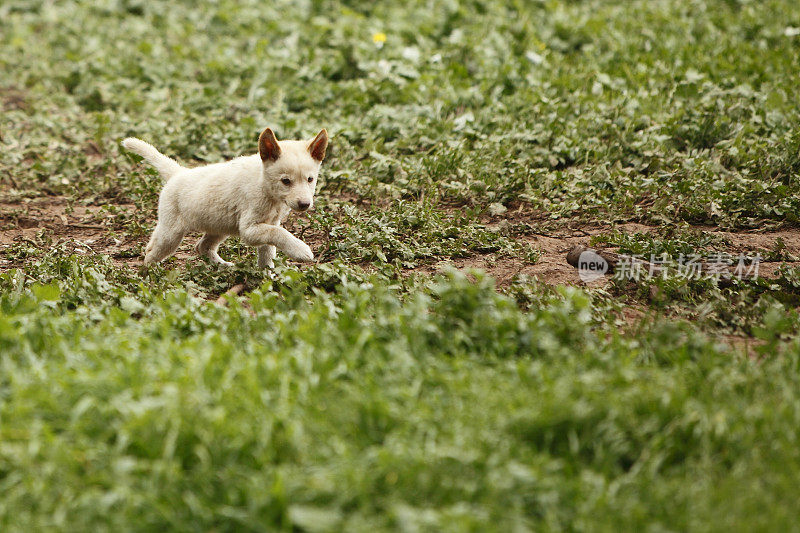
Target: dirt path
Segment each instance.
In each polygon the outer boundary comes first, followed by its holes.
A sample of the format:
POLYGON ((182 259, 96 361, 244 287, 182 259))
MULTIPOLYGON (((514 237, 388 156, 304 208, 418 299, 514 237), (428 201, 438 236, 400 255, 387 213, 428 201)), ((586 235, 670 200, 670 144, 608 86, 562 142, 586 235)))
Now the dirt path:
MULTIPOLYGON (((608 233, 612 228, 623 233, 656 233, 659 228, 636 223, 626 223, 614 225, 591 225, 553 230, 546 235, 523 235, 518 238, 540 252, 538 261, 534 264, 515 258, 488 256, 478 256, 442 262, 419 269, 431 273, 449 266, 460 268, 480 268, 492 274, 500 286, 508 285, 517 275, 527 275, 549 284, 584 285, 574 268, 566 263, 566 254, 575 245, 589 246, 591 237, 608 233)), ((758 253, 765 257, 780 239, 784 243, 783 253, 793 261, 761 261, 758 275, 765 277, 774 277, 781 266, 785 264, 800 265, 800 230, 796 229, 762 232, 744 232, 738 233, 719 231, 712 227, 696 227, 694 228, 715 236, 728 243, 724 247, 724 251, 734 256, 741 254, 752 256, 758 253)), ((592 282, 591 286, 602 286, 608 283, 608 279, 592 282)))
MULTIPOLYGON (((61 246, 79 255, 106 254, 118 265, 137 266, 141 264, 141 254, 148 237, 144 228, 131 237, 130 220, 136 221, 142 216, 133 204, 117 204, 106 206, 70 204, 65 197, 42 197, 15 203, 0 201, 0 270, 24 266, 25 259, 9 252, 11 245, 28 242, 35 247, 61 246)), ((518 275, 532 276, 548 284, 583 285, 575 270, 567 264, 565 258, 567 251, 576 244, 588 246, 592 236, 608 233, 612 229, 627 233, 655 233, 659 228, 635 223, 576 226, 571 222, 539 234, 529 230, 516 238, 539 252, 539 259, 534 264, 519 258, 488 254, 443 261, 418 267, 414 272, 433 273, 448 267, 483 269, 492 275, 500 286, 507 286, 518 275)), ((800 257, 800 229, 759 232, 736 232, 720 231, 713 227, 695 227, 700 231, 710 234, 725 243, 724 250, 732 255, 761 253, 765 257, 780 239, 783 243, 782 254, 794 264, 800 257)), ((485 220, 487 227, 496 229, 505 224, 525 222, 531 227, 537 227, 537 220, 521 212, 511 212, 507 216, 491 217, 485 220)), ((179 263, 192 259, 195 239, 191 237, 185 240, 176 254, 179 263)), ((771 278, 784 262, 765 262, 761 263, 759 275, 771 278)), ((323 236, 307 235, 308 243, 317 250, 323 243, 323 236)), ((603 280, 594 284, 603 286, 603 280)), ((287 226, 292 229, 291 221, 287 226)))
MULTIPOLYGON (((130 228, 126 227, 125 222, 140 215, 133 204, 114 204, 109 206, 70 204, 65 197, 41 197, 16 203, 0 202, 0 271, 23 266, 26 259, 7 255, 12 245, 28 242, 33 247, 46 247, 63 246, 65 250, 81 255, 106 254, 119 266, 136 266, 141 264, 141 252, 149 237, 143 230, 141 235, 131 236, 130 228)), ((176 255, 179 260, 189 259, 193 242, 187 240, 176 255)))

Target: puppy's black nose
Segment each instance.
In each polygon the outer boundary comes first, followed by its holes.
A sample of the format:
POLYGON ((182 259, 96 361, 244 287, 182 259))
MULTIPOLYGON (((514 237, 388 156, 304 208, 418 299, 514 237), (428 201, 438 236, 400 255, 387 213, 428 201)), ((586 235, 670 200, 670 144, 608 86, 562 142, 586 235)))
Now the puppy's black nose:
POLYGON ((310 207, 310 203, 308 202, 298 201, 298 202, 297 206, 300 211, 304 211, 308 209, 310 207))

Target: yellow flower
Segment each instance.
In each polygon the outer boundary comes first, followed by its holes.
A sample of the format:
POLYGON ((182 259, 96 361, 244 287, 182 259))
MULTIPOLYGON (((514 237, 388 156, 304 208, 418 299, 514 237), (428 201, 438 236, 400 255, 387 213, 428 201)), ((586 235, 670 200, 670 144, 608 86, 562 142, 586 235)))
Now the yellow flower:
POLYGON ((385 33, 381 32, 377 32, 373 34, 372 39, 375 44, 381 44, 385 43, 387 39, 387 35, 385 33))

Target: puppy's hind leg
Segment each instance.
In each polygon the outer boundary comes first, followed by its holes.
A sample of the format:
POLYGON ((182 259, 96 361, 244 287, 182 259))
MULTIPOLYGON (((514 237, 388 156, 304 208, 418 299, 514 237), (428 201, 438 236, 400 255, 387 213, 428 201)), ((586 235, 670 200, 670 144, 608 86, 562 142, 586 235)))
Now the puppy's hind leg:
POLYGON ((149 264, 161 261, 171 255, 178 247, 185 233, 182 228, 167 227, 159 222, 146 248, 144 264, 149 264))
POLYGON ((276 247, 272 245, 265 245, 258 247, 258 268, 274 268, 274 259, 276 255, 276 247))
POLYGON ((224 260, 218 255, 217 250, 220 244, 224 241, 227 236, 223 235, 208 234, 207 233, 199 240, 195 248, 195 249, 199 255, 206 255, 212 263, 222 266, 233 266, 233 263, 224 260))

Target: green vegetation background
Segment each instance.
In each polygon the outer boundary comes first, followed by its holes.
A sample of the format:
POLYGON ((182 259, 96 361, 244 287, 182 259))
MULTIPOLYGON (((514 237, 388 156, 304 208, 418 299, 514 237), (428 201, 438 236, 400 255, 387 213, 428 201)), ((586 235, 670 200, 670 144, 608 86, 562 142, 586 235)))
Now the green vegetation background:
POLYGON ((258 531, 267 530, 790 530, 798 527, 797 480, 800 475, 800 392, 796 270, 787 269, 773 282, 722 289, 698 282, 660 280, 659 314, 627 332, 617 320, 619 310, 644 291, 552 289, 524 278, 502 292, 477 272, 477 282, 455 273, 430 279, 400 273, 423 263, 491 251, 536 260, 509 235, 486 230, 479 217, 522 201, 552 223, 637 220, 670 229, 655 240, 612 235, 611 240, 638 253, 702 251, 711 246, 686 225, 707 224, 737 230, 798 223, 800 7, 793 0, 471 1, 352 2, 338 1, 10 1, 0 4, 0 92, 22 96, 21 104, 5 105, 0 133, 0 182, 7 199, 64 194, 75 202, 103 204, 121 236, 143 236, 152 226, 160 178, 117 147, 121 137, 138 135, 189 164, 254 152, 256 135, 267 124, 283 138, 310 136, 324 126, 333 134, 317 207, 308 227, 331 235, 322 264, 300 269, 280 263, 273 278, 255 270, 253 254, 233 241, 222 251, 238 268, 221 272, 201 262, 176 270, 169 263, 144 271, 115 266, 111 259, 71 255, 47 242, 17 244, 5 253, 27 264, 0 277, 0 530, 46 530, 258 531), (245 279, 257 288, 225 308, 204 300, 245 279), (743 334, 754 346, 731 348, 719 335, 743 334), (116 203, 135 203, 136 217, 116 212, 116 203))

